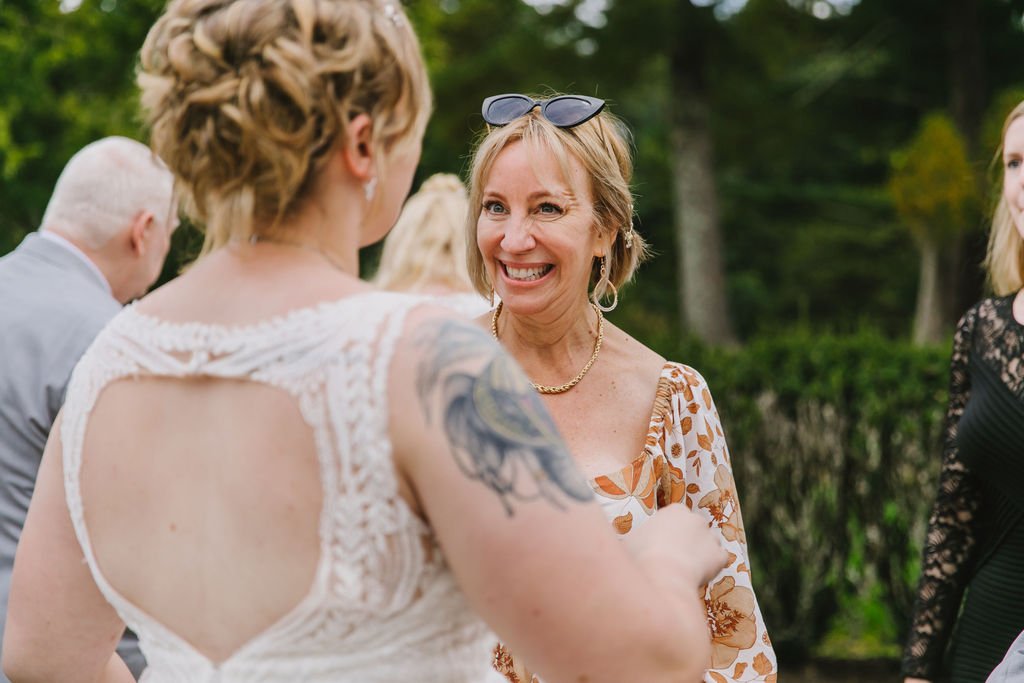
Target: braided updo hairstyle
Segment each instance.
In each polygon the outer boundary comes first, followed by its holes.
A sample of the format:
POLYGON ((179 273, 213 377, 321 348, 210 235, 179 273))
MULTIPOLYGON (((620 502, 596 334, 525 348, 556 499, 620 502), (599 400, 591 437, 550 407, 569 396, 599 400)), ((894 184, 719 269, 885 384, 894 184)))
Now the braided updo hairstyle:
POLYGON ((311 182, 346 135, 348 123, 361 112, 371 117, 373 146, 384 152, 422 137, 432 102, 418 41, 400 7, 389 0, 173 0, 145 38, 138 78, 154 150, 174 173, 186 213, 207 230, 203 253, 270 229, 300 204, 311 182))

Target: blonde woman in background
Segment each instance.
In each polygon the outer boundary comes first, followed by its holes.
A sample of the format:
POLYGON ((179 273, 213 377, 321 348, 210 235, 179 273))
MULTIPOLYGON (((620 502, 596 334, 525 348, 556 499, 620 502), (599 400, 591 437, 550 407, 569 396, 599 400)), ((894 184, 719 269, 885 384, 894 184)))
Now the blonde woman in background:
POLYGON ((460 179, 452 174, 441 173, 430 176, 406 202, 397 222, 384 241, 379 265, 372 283, 385 290, 411 292, 429 295, 437 302, 470 317, 475 317, 490 309, 490 303, 474 291, 466 266, 465 227, 468 204, 466 189, 460 179))
MULTIPOLYGON (((949 402, 946 415, 942 461, 937 494, 928 525, 917 598, 903 660, 905 683, 921 683, 947 679, 959 683, 985 682, 1024 627, 1024 367, 1024 101, 1006 117, 997 158, 1000 165, 1002 191, 994 214, 985 264, 995 296, 981 300, 962 316, 953 340, 949 402)), ((1005 680, 1013 661, 994 680, 1005 680)))
POLYGON ((666 511, 631 553, 615 539, 545 410, 514 362, 486 335, 450 311, 376 289, 358 279, 358 249, 381 239, 394 224, 414 174, 432 101, 418 43, 398 2, 374 0, 174 0, 150 32, 141 53, 141 84, 155 148, 173 173, 194 221, 206 227, 205 252, 186 273, 115 317, 78 365, 45 455, 16 559, 3 654, 3 668, 13 682, 126 683, 134 679, 113 650, 127 623, 135 631, 148 662, 144 683, 478 683, 487 674, 494 629, 554 681, 666 683, 697 680, 710 652, 704 614, 693 593, 725 562, 724 553, 694 514, 666 511), (613 616, 631 624, 628 633, 612 626, 613 616))

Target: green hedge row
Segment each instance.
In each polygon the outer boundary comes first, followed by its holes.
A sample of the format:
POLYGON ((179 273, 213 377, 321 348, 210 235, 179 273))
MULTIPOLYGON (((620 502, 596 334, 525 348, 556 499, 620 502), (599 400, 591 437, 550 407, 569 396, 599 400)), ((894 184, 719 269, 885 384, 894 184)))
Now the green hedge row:
POLYGON ((881 643, 885 652, 895 654, 906 628, 916 586, 920 550, 938 477, 942 423, 948 391, 948 349, 921 349, 868 330, 841 336, 799 330, 755 341, 735 350, 710 349, 693 342, 661 344, 660 353, 696 367, 708 380, 729 439, 760 603, 781 658, 793 659, 821 649, 829 634, 844 633, 881 643))

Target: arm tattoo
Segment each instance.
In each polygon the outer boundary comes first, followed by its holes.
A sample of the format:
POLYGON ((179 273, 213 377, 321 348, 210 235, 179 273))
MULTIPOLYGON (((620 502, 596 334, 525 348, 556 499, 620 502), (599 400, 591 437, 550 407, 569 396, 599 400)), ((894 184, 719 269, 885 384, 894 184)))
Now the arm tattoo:
POLYGON ((509 516, 513 515, 512 500, 525 501, 543 499, 562 509, 567 501, 589 501, 594 493, 577 469, 539 396, 511 358, 483 332, 467 323, 446 320, 428 324, 417 339, 426 350, 417 372, 417 392, 428 423, 433 420, 431 406, 441 406, 440 418, 458 466, 468 478, 479 481, 498 494, 509 516), (439 401, 433 402, 434 393, 439 392, 439 401), (464 366, 481 368, 474 372, 464 366))

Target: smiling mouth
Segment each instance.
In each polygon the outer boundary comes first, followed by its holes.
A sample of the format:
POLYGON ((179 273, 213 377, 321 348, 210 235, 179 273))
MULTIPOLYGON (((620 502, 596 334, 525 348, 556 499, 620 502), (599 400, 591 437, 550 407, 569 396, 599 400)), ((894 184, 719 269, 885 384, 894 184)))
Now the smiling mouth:
POLYGON ((534 281, 543 277, 553 269, 553 265, 549 264, 544 264, 533 267, 514 267, 501 263, 505 276, 514 281, 527 282, 534 281))

